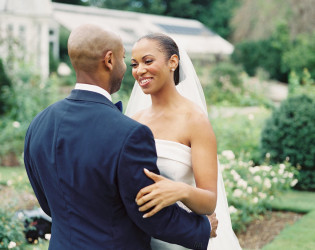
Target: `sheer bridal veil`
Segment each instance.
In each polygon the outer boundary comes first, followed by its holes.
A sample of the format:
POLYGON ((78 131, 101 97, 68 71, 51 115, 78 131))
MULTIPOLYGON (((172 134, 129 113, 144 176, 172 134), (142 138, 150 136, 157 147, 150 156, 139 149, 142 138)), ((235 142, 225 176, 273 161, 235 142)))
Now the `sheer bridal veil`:
MULTIPOLYGON (((215 212, 219 222, 217 232, 217 238, 210 239, 208 249, 221 250, 241 249, 238 240, 233 231, 232 228, 227 199, 225 191, 223 179, 220 170, 220 166, 218 161, 217 199, 217 204, 215 212)), ((180 54, 179 71, 179 83, 176 87, 180 94, 199 105, 208 117, 207 108, 204 93, 201 84, 190 59, 186 52, 180 48, 179 50, 180 54)), ((148 108, 151 104, 151 99, 149 95, 144 94, 137 82, 135 82, 125 113, 129 118, 142 109, 148 108)))

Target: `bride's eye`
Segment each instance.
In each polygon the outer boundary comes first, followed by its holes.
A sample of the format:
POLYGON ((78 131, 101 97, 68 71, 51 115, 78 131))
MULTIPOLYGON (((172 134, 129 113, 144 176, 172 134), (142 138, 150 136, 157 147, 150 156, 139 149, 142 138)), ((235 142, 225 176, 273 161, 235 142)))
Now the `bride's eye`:
POLYGON ((151 59, 149 59, 144 62, 147 64, 149 64, 153 62, 153 60, 151 59))
POLYGON ((135 63, 133 63, 129 65, 133 68, 134 68, 138 65, 135 63))

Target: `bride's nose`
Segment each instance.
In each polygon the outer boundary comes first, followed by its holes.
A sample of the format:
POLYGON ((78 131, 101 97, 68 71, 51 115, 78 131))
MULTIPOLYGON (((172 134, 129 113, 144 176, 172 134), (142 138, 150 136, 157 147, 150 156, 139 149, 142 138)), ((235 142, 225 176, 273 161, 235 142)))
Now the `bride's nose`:
POLYGON ((138 75, 142 75, 147 72, 145 65, 141 64, 139 64, 137 68, 137 73, 138 75))

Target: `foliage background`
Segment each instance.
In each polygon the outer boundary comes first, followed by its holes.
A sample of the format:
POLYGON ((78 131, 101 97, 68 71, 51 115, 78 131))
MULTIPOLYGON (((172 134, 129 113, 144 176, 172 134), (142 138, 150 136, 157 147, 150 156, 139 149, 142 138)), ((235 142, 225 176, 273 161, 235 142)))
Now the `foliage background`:
MULTIPOLYGON (((210 119, 218 140, 218 153, 223 166, 223 171, 234 229, 241 230, 251 221, 272 208, 269 203, 272 196, 277 197, 280 191, 286 190, 295 185, 299 174, 294 162, 287 162, 284 157, 274 163, 268 154, 271 147, 264 150, 261 143, 263 128, 267 119, 273 114, 277 114, 277 105, 271 101, 266 92, 270 82, 281 81, 288 84, 289 95, 305 94, 314 97, 315 59, 315 0, 264 0, 176 0, 172 1, 164 0, 55 0, 55 2, 101 7, 163 15, 196 19, 202 22, 209 28, 234 44, 235 50, 232 59, 223 62, 217 61, 211 64, 195 61, 196 69, 202 82, 209 109, 210 119), (249 106, 256 107, 255 111, 241 113, 242 109, 247 111, 249 106), (235 112, 231 115, 225 115, 225 109, 235 112), (219 115, 213 115, 219 110, 219 115)), ((50 67, 51 73, 49 79, 44 81, 39 78, 39 74, 34 67, 22 63, 12 71, 10 66, 15 58, 11 55, 8 61, 0 57, 0 158, 10 155, 15 155, 22 165, 23 140, 27 127, 36 114, 52 103, 64 97, 75 82, 75 75, 73 69, 69 76, 59 76, 56 71, 59 61, 51 61, 50 67)), ((114 100, 122 99, 125 107, 134 82, 130 67, 128 67, 120 92, 113 96, 114 100)), ((61 27, 60 32, 60 60, 71 67, 67 52, 67 40, 70 32, 61 27)), ((0 217, 7 219, 13 217, 11 212, 0 210, 0 217)), ((0 189, 8 190, 11 186, 7 180, 2 183, 0 175, 0 189)), ((32 193, 25 175, 22 183, 28 193, 32 193)), ((20 230, 11 229, 0 229, 0 231, 14 234, 20 230)), ((19 187, 21 180, 17 180, 12 186, 19 187)), ((20 236, 16 233, 15 241, 20 242, 20 236)), ((280 141, 276 140, 272 143, 279 146, 280 141)), ((127 56, 125 64, 129 65, 130 60, 127 56)), ((314 113, 310 112, 307 116, 314 117, 314 113)), ((312 142, 310 148, 314 150, 312 142)), ((13 223, 18 227, 18 222, 13 223)), ((310 163, 314 167, 315 163, 310 163)))

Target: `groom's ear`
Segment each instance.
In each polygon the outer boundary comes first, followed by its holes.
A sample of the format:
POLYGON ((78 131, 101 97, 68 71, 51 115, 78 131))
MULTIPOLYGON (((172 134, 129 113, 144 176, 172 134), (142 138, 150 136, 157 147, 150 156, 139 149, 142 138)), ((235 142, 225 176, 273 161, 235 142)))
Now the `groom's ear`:
POLYGON ((169 62, 170 68, 173 69, 171 68, 175 69, 177 68, 179 61, 179 59, 177 55, 175 54, 174 54, 170 57, 169 62))
POLYGON ((112 70, 113 68, 113 52, 111 51, 107 51, 104 56, 104 59, 103 57, 105 67, 109 70, 112 70))

